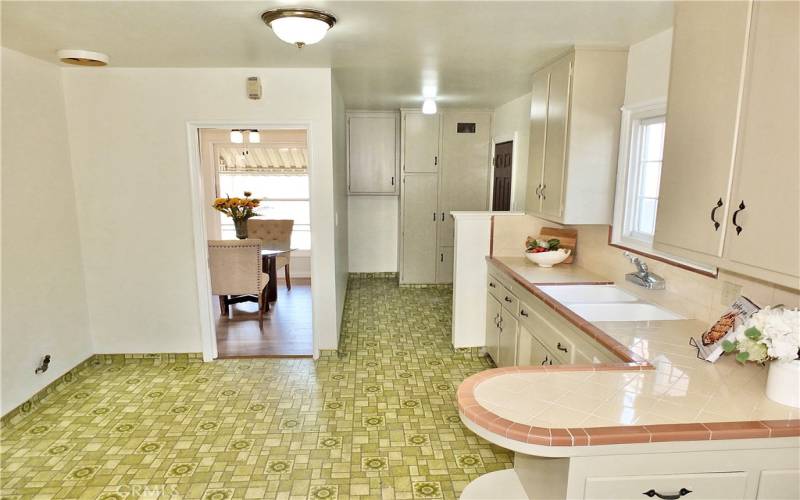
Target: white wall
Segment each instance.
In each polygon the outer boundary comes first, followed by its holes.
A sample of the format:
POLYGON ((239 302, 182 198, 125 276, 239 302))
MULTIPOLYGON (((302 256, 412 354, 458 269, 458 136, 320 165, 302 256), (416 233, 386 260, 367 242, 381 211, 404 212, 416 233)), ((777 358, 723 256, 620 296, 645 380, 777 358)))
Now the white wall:
POLYGON ((60 71, 58 67, 8 49, 2 48, 2 298, 2 329, 0 335, 2 358, 0 415, 7 413, 93 353, 82 265, 80 242, 60 71), (45 353, 53 355, 47 373, 35 375, 34 370, 45 353))
POLYGON ((515 162, 512 166, 512 182, 513 186, 511 211, 525 211, 526 184, 528 164, 531 94, 527 93, 494 109, 494 141, 507 140, 517 134, 517 140, 515 144, 515 162))
POLYGON ((349 272, 397 272, 398 268, 399 201, 399 196, 349 196, 349 272))
POLYGON ((335 226, 334 228, 335 273, 336 280, 335 289, 337 340, 343 314, 347 288, 348 272, 348 207, 347 184, 346 141, 346 124, 344 100, 335 80, 331 79, 331 99, 333 154, 333 202, 335 226))
POLYGON ((65 97, 86 272, 87 295, 95 349, 98 353, 168 352, 201 352, 192 229, 187 137, 187 122, 220 122, 292 124, 309 124, 311 192, 313 321, 320 349, 335 348, 338 328, 336 303, 337 281, 335 261, 333 153, 331 119, 331 70, 326 68, 276 69, 68 68, 63 70, 65 97), (264 99, 256 101, 246 98, 245 78, 259 75, 264 91, 264 99))
POLYGON ((625 97, 624 101, 626 105, 645 102, 666 97, 668 92, 668 87, 671 55, 672 35, 673 30, 669 29, 630 46, 628 56, 625 97))

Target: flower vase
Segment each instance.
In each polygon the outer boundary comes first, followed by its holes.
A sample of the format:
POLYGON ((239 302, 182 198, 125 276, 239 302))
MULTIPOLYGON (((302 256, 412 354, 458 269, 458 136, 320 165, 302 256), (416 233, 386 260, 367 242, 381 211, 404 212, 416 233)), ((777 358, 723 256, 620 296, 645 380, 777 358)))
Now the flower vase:
POLYGON ((237 239, 246 239, 248 236, 247 219, 233 219, 237 239))
POLYGON ((800 360, 793 360, 791 361, 772 361, 769 365, 766 389, 766 396, 773 401, 788 406, 800 408, 800 360))

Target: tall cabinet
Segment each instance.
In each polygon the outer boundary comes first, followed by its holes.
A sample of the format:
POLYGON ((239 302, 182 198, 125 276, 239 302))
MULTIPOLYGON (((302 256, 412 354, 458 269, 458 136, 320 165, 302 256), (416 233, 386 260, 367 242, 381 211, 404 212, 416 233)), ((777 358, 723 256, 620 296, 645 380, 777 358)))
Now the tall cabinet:
POLYGON ((490 169, 491 111, 449 110, 427 116, 416 110, 403 110, 401 120, 401 149, 402 179, 401 188, 400 283, 408 284, 451 283, 453 274, 454 224, 450 211, 486 210, 488 206, 488 188, 490 169))
POLYGON ((612 220, 614 183, 616 173, 620 109, 624 100, 627 54, 625 50, 576 48, 533 74, 530 126, 529 159, 526 196, 526 212, 545 219, 565 224, 609 224, 612 220))
POLYGON ((752 2, 684 2, 676 4, 675 25, 663 167, 654 245, 658 249, 800 290, 800 118, 800 97, 800 4, 793 2, 756 1, 752 2))

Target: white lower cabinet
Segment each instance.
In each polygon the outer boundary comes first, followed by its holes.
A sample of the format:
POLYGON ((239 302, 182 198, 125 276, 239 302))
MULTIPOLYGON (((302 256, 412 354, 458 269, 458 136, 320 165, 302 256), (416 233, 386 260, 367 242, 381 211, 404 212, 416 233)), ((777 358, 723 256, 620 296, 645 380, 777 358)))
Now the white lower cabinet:
POLYGON ((518 324, 517 320, 513 314, 505 308, 501 308, 501 314, 498 355, 499 359, 495 359, 497 366, 514 366, 516 359, 518 328, 518 324))
POLYGON ((585 500, 630 500, 646 498, 678 500, 683 499, 726 500, 741 499, 745 496, 747 475, 745 472, 725 472, 719 473, 676 474, 606 477, 590 477, 586 479, 585 500))
POLYGON ((527 290, 512 281, 499 270, 491 269, 487 282, 487 350, 497 366, 518 366, 603 363, 620 361, 617 357, 607 350, 561 316, 527 290))
POLYGON ((499 345, 499 326, 501 311, 501 306, 499 301, 491 294, 487 294, 486 333, 486 350, 495 362, 499 359, 498 355, 499 345))
POLYGON ((800 496, 800 470, 794 469, 786 469, 784 470, 765 470, 760 472, 757 494, 757 500, 797 500, 800 496))

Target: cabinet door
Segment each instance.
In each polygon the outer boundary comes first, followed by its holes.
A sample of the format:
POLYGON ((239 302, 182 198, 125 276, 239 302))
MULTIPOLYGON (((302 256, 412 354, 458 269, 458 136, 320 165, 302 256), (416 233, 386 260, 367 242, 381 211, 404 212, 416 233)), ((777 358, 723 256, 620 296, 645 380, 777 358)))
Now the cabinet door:
POLYGON ((532 94, 530 114, 529 153, 526 196, 526 212, 535 214, 541 212, 541 196, 539 191, 541 187, 543 178, 545 151, 545 143, 547 127, 547 105, 549 92, 550 74, 548 68, 533 74, 532 94))
POLYGON ((516 359, 516 348, 517 342, 518 324, 516 319, 512 313, 505 309, 501 308, 501 316, 499 342, 499 359, 498 366, 506 367, 507 366, 514 366, 516 359))
POLYGON ((439 247, 436 271, 436 282, 444 284, 453 282, 453 255, 454 247, 450 246, 439 247))
POLYGON ((654 246, 675 253, 695 252, 714 257, 721 255, 726 215, 732 209, 728 205, 728 189, 732 171, 736 124, 743 56, 747 31, 749 2, 675 2, 675 17, 664 149, 654 246), (721 226, 716 229, 710 214, 720 199, 724 204, 715 214, 721 226))
POLYGON ((486 331, 486 348, 488 353, 491 357, 495 364, 499 366, 499 326, 501 312, 502 308, 500 303, 492 294, 487 293, 486 331))
POLYGON ((758 484, 757 500, 795 500, 800 498, 800 471, 787 469, 785 470, 769 470, 761 471, 758 484))
POLYGON ((404 128, 403 137, 404 153, 403 158, 405 173, 430 173, 438 171, 439 155, 439 114, 429 115, 415 113, 409 113, 404 116, 404 128))
POLYGON ((568 133, 568 128, 572 66, 573 60, 571 55, 553 64, 550 71, 549 95, 547 109, 546 135, 544 153, 544 161, 543 184, 540 192, 542 196, 542 213, 550 216, 561 217, 563 207, 563 192, 566 161, 566 145, 568 133))
POLYGON ((488 197, 491 145, 491 114, 487 112, 445 111, 442 117, 442 140, 440 168, 439 201, 440 222, 439 231, 439 246, 454 246, 454 221, 450 211, 483 211, 489 208, 488 197))
POLYGON ((529 330, 524 325, 520 324, 518 336, 517 361, 517 366, 543 366, 549 363, 552 358, 547 350, 529 330))
POLYGON ((397 181, 396 177, 397 151, 397 119, 395 115, 355 115, 348 118, 348 156, 349 190, 350 194, 396 194, 397 181))
POLYGON ((402 224, 402 283, 435 283, 435 278, 437 257, 436 232, 437 227, 436 212, 437 174, 411 174, 404 176, 402 210, 403 219, 402 224))
POLYGON ((797 288, 800 275, 800 160, 800 119, 798 115, 800 78, 800 5, 796 2, 756 2, 754 6, 740 125, 734 187, 729 213, 736 214, 736 223, 729 216, 725 254, 726 260, 786 275, 793 278, 784 284, 797 288))

